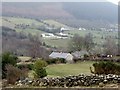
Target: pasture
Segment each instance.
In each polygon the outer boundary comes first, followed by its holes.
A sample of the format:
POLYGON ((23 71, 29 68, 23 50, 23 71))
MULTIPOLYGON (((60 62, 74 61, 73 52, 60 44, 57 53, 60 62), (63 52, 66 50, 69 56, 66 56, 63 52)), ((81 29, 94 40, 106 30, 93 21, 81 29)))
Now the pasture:
POLYGON ((30 34, 35 35, 41 35, 42 33, 46 33, 45 32, 40 30, 34 29, 23 29, 25 30, 20 29, 16 29, 16 32, 24 32, 27 36, 30 32, 30 34))
MULTIPOLYGON (((46 67, 46 71, 48 75, 46 76, 49 77, 60 77, 72 75, 78 75, 83 73, 87 75, 90 75, 91 74, 90 69, 91 66, 92 68, 92 64, 95 62, 91 61, 81 61, 81 62, 70 64, 55 64, 49 65, 46 67)), ((33 74, 35 72, 31 71, 29 73, 29 77, 33 78, 34 77, 33 74)))
MULTIPOLYGON (((31 19, 18 17, 2 17, 6 19, 11 23, 14 24, 28 24, 32 25, 30 24, 38 25, 42 25, 44 24, 40 22, 35 20, 36 19, 31 19)), ((4 20, 3 19, 3 21, 4 21, 4 20)))
POLYGON ((50 25, 58 28, 61 27, 67 27, 67 26, 54 20, 53 20, 47 19, 49 20, 44 20, 44 22, 50 25))
POLYGON ((47 39, 42 39, 46 44, 53 47, 62 48, 67 48, 69 43, 69 39, 55 39, 45 38, 47 39))
POLYGON ((92 61, 84 61, 86 62, 82 61, 84 62, 80 62, 72 64, 60 64, 48 65, 46 68, 47 74, 48 72, 48 77, 55 77, 60 76, 60 77, 64 76, 73 75, 77 75, 82 73, 87 74, 91 74, 90 69, 90 68, 94 62, 92 61))

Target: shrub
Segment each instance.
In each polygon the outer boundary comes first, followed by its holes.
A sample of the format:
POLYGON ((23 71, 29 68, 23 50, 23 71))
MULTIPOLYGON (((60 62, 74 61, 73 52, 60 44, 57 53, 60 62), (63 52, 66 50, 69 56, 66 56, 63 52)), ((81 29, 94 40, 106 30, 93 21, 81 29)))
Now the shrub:
POLYGON ((97 74, 120 74, 120 65, 113 62, 107 61, 103 61, 99 62, 93 64, 94 69, 94 73, 97 74))
POLYGON ((47 66, 47 63, 45 61, 41 60, 36 60, 35 64, 33 65, 34 67, 34 69, 33 69, 35 73, 35 77, 40 78, 42 78, 48 75, 47 74, 45 67, 47 66))
POLYGON ((84 59, 87 59, 89 57, 86 53, 84 56, 84 59))
POLYGON ((7 53, 3 53, 2 56, 2 78, 6 78, 6 68, 5 68, 7 64, 9 64, 15 66, 17 62, 17 60, 18 58, 14 55, 12 53, 6 52, 7 53))
POLYGON ((17 68, 12 65, 6 65, 7 75, 6 73, 7 82, 10 84, 16 84, 14 83, 22 77, 26 77, 26 72, 21 70, 17 68))
POLYGON ((33 64, 20 64, 16 66, 20 69, 27 69, 32 70, 33 68, 33 64))
POLYGON ((32 70, 33 68, 33 64, 28 64, 28 66, 27 66, 29 70, 32 70))
POLYGON ((62 63, 66 63, 66 60, 63 58, 62 58, 58 60, 62 61, 60 62, 62 63))
POLYGON ((47 62, 43 60, 39 59, 37 60, 36 61, 34 65, 34 68, 38 68, 45 67, 47 66, 47 62))
POLYGON ((38 68, 40 69, 35 69, 35 75, 34 73, 35 77, 39 78, 43 78, 43 77, 47 76, 47 73, 45 68, 38 68))
POLYGON ((45 61, 49 64, 53 64, 62 63, 66 63, 66 60, 62 58, 58 58, 54 59, 49 59, 45 61))

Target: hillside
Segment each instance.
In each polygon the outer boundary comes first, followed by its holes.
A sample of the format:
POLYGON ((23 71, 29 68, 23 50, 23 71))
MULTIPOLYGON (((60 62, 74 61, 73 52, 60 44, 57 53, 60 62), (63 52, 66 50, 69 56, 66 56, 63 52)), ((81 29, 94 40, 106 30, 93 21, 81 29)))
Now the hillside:
MULTIPOLYGON (((2 19, 1 17, 3 24, 3 26, 10 28, 13 28, 16 32, 20 33, 24 33, 24 34, 28 35, 29 33, 33 35, 37 35, 42 36, 40 35, 47 33, 45 34, 49 34, 49 30, 53 32, 51 33, 59 33, 60 29, 59 27, 65 27, 67 26, 63 24, 54 20, 50 19, 42 20, 43 21, 38 21, 34 19, 25 18, 15 17, 3 17, 2 19), (55 27, 52 29, 43 29, 40 27, 51 27, 49 28, 53 27, 53 26, 55 27), (57 29, 53 29, 55 28, 59 28, 57 29)), ((75 34, 79 34, 79 35, 84 37, 85 35, 89 33, 93 34, 95 44, 96 42, 99 47, 99 45, 101 46, 104 42, 106 37, 108 36, 112 36, 116 41, 117 43, 118 32, 114 31, 99 31, 100 29, 93 30, 87 29, 85 31, 83 30, 79 30, 76 28, 72 28, 71 30, 65 31, 63 33, 68 35, 68 38, 63 39, 55 37, 48 37, 50 38, 45 37, 41 37, 42 42, 45 42, 46 44, 47 45, 53 47, 61 48, 61 46, 64 50, 67 49, 69 42, 70 38, 75 34)))
POLYGON ((68 2, 70 3, 63 3, 63 6, 64 10, 68 12, 75 17, 77 18, 75 19, 86 20, 92 20, 90 21, 94 20, 98 20, 112 22, 116 22, 117 20, 117 16, 116 18, 117 14, 117 8, 119 8, 115 5, 111 3, 107 2, 82 2, 78 3, 74 2, 72 3, 68 2))
POLYGON ((19 16, 28 17, 37 18, 41 18, 39 19, 44 18, 44 19, 47 18, 55 18, 53 19, 57 18, 66 17, 71 18, 72 16, 64 10, 62 8, 62 3, 41 3, 35 2, 37 3, 32 2, 32 3, 27 2, 25 3, 26 2, 22 3, 23 2, 17 3, 18 2, 14 3, 16 2, 12 3, 3 3, 3 15, 7 15, 10 16, 8 15, 19 16), (30 11, 28 12, 25 11, 30 11))
POLYGON ((78 3, 72 2, 73 3, 68 2, 60 3, 51 2, 43 3, 34 3, 26 2, 28 3, 19 2, 21 3, 13 2, 4 2, 3 5, 3 16, 15 16, 26 17, 38 19, 53 19, 65 24, 70 25, 68 26, 80 27, 78 26, 87 27, 109 27, 109 24, 112 24, 117 23, 117 9, 118 7, 114 4, 107 2, 100 2, 102 3, 94 2, 83 2, 78 3))

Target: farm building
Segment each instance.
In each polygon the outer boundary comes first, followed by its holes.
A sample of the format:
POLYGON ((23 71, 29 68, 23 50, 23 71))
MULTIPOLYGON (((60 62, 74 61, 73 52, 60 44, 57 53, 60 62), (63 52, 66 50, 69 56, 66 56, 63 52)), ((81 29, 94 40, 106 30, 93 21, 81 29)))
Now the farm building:
POLYGON ((68 27, 61 27, 60 31, 65 31, 70 30, 68 27))
POLYGON ((55 37, 54 34, 50 33, 45 33, 41 35, 42 37, 47 38, 55 37))
POLYGON ((57 52, 52 52, 49 56, 49 58, 61 58, 65 59, 68 63, 72 63, 73 61, 73 55, 69 53, 57 52))
POLYGON ((82 50, 80 51, 76 51, 71 54, 73 55, 75 59, 80 59, 84 58, 84 55, 89 55, 89 54, 86 50, 82 50))
POLYGON ((79 28, 79 30, 81 30, 85 31, 87 29, 83 28, 79 28))

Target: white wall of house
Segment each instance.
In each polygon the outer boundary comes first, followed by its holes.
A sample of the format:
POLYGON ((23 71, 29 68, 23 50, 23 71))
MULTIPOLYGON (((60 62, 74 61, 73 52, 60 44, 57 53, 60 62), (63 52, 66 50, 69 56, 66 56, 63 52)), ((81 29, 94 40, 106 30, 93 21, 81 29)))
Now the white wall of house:
POLYGON ((52 52, 49 56, 49 58, 64 58, 65 59, 67 63, 73 63, 73 58, 74 58, 72 54, 68 53, 64 53, 60 52, 62 53, 56 52, 52 52))
POLYGON ((69 63, 73 63, 73 57, 74 59, 73 55, 69 54, 68 54, 66 58, 66 61, 69 63))

